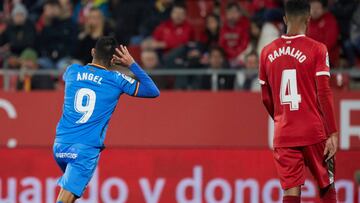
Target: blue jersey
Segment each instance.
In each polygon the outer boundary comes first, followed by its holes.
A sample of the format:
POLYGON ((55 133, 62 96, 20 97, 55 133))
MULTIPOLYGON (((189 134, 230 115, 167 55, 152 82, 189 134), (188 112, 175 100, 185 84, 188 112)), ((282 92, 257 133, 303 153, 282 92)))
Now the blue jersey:
POLYGON ((121 73, 114 71, 110 71, 100 66, 94 64, 90 64, 83 66, 74 64, 68 67, 63 76, 65 83, 65 92, 63 110, 62 116, 57 126, 55 143, 79 143, 98 147, 102 147, 105 138, 106 132, 110 118, 115 109, 121 94, 125 93, 129 95, 136 96, 139 88, 139 82, 121 73))

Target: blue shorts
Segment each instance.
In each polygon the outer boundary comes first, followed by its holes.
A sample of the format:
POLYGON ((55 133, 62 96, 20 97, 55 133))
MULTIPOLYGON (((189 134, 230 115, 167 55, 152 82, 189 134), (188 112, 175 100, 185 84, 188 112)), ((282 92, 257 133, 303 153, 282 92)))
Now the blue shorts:
POLYGON ((100 156, 101 148, 91 146, 82 144, 74 144, 54 143, 53 149, 54 157, 57 163, 61 169, 63 173, 61 177, 58 181, 58 185, 62 188, 72 193, 78 197, 81 197, 88 184, 92 177, 97 166, 98 162, 100 156))

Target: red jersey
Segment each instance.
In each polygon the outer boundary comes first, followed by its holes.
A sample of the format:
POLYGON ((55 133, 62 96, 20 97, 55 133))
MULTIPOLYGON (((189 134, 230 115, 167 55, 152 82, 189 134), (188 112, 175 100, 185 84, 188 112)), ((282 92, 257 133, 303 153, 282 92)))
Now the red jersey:
POLYGON ((226 23, 223 26, 220 31, 219 44, 224 50, 226 54, 228 59, 233 59, 235 58, 243 52, 247 47, 250 40, 249 29, 250 31, 250 21, 245 17, 241 17, 236 25, 232 27, 226 23))
POLYGON ((305 146, 318 143, 326 139, 328 133, 325 126, 323 115, 318 99, 316 81, 316 77, 323 75, 330 76, 329 60, 327 50, 325 45, 303 35, 297 35, 295 36, 282 36, 265 47, 262 51, 260 59, 259 81, 263 86, 267 86, 269 91, 269 96, 272 100, 273 110, 272 108, 275 125, 274 147, 286 147, 305 146))
POLYGON ((333 65, 337 65, 339 57, 339 49, 340 51, 338 44, 339 30, 337 22, 335 17, 329 12, 326 12, 321 18, 316 20, 312 19, 310 20, 307 31, 306 35, 311 38, 315 40, 325 44, 329 52, 329 56, 331 64, 333 65))
POLYGON ((165 42, 166 46, 165 51, 167 51, 171 49, 176 48, 194 39, 194 31, 192 27, 189 23, 185 21, 183 24, 179 25, 175 25, 171 20, 167 20, 159 25, 155 30, 153 34, 154 39, 165 42))

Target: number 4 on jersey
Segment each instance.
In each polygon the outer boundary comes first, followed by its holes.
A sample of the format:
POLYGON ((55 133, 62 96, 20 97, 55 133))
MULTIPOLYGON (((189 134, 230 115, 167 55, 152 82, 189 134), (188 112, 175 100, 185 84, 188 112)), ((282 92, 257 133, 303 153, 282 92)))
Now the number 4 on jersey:
POLYGON ((301 96, 298 92, 297 84, 296 69, 287 69, 282 72, 281 82, 280 91, 280 100, 282 105, 286 105, 289 104, 290 106, 290 111, 294 111, 299 110, 299 104, 301 101, 301 96))

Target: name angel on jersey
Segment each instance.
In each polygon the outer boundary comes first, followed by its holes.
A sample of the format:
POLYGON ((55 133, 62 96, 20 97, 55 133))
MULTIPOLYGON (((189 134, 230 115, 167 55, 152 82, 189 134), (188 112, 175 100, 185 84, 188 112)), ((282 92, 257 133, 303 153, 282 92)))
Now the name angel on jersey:
POLYGON ((273 51, 273 53, 268 55, 268 59, 272 62, 277 59, 277 58, 281 56, 286 55, 296 58, 300 63, 303 63, 306 59, 307 57, 301 51, 297 50, 296 49, 289 46, 285 47, 282 47, 278 49, 273 51))
POLYGON ((82 72, 84 73, 82 73, 78 72, 77 75, 77 81, 88 80, 96 83, 100 85, 101 85, 101 82, 103 78, 99 76, 95 75, 91 73, 82 72))

